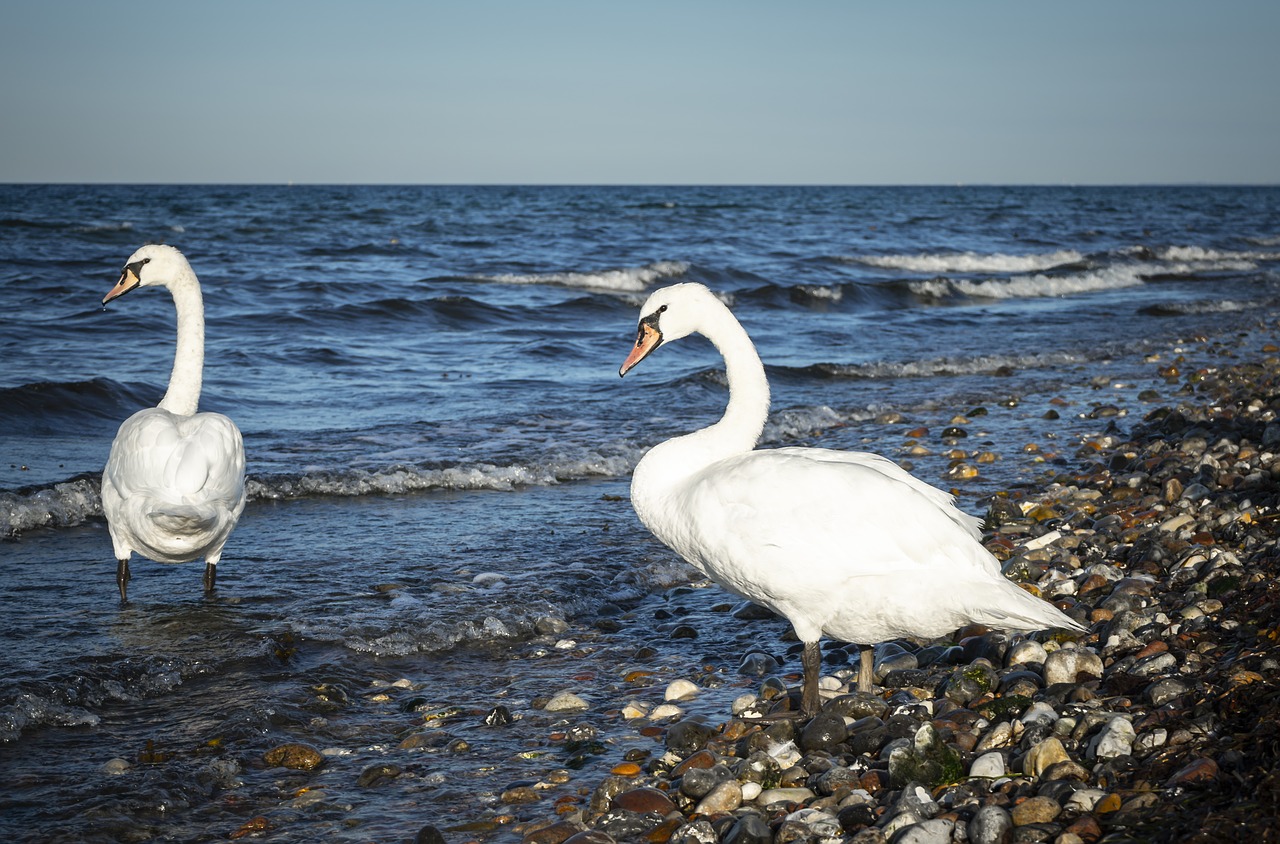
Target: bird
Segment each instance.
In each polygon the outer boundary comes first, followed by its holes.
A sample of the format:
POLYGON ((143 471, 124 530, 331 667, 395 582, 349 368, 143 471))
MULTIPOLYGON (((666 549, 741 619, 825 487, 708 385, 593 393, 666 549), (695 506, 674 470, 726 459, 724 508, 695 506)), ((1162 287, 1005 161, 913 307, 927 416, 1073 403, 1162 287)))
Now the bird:
POLYGON ((110 450, 101 483, 102 503, 117 562, 117 583, 122 603, 128 601, 129 562, 133 552, 160 563, 179 563, 205 559, 204 591, 214 591, 217 563, 246 503, 245 455, 241 431, 231 419, 220 413, 197 412, 203 379, 205 321, 201 286, 187 259, 173 246, 152 244, 141 247, 128 259, 116 285, 102 298, 102 306, 139 287, 162 286, 171 291, 176 311, 177 337, 174 361, 166 393, 158 406, 140 410, 121 423, 110 450))
POLYGON ((642 307, 634 346, 618 371, 621 377, 663 345, 695 333, 705 336, 723 356, 729 389, 727 408, 716 424, 661 442, 647 451, 633 471, 630 500, 640 521, 655 537, 721 587, 787 618, 803 645, 800 715, 813 716, 819 709, 820 637, 825 636, 860 646, 858 691, 872 691, 872 645, 899 637, 938 638, 972 622, 1019 633, 1055 628, 1083 632, 1085 628, 1060 610, 1004 578, 998 561, 981 543, 980 520, 958 509, 952 495, 920 480, 886 457, 870 453, 810 447, 757 448, 770 406, 770 391, 764 367, 751 338, 729 309, 707 286, 689 281, 655 290, 642 307))

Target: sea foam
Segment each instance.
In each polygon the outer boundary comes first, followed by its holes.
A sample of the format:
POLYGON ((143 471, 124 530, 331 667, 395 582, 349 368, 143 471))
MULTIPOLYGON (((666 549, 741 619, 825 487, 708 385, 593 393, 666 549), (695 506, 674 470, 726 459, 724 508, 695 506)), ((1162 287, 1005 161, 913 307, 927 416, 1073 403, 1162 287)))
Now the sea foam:
POLYGON ((643 292, 658 280, 681 276, 689 270, 689 264, 677 261, 662 261, 644 266, 594 272, 569 272, 525 274, 472 275, 473 280, 511 284, 548 284, 593 290, 632 293, 643 292))
POLYGON ((1075 250, 1059 250, 1049 253, 1014 255, 998 253, 984 254, 970 251, 957 253, 931 253, 873 256, 842 256, 840 260, 877 267, 919 273, 1024 273, 1041 271, 1065 264, 1077 263, 1083 259, 1083 255, 1075 250))

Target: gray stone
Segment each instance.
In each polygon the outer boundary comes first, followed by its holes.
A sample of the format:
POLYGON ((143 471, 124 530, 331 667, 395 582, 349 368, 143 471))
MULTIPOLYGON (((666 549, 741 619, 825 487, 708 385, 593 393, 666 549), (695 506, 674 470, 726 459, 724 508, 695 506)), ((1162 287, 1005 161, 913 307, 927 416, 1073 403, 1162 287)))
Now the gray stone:
POLYGON ((970 844, 1008 844, 1012 841, 1014 825, 1009 812, 1000 806, 988 805, 978 810, 970 820, 967 826, 967 831, 970 844))

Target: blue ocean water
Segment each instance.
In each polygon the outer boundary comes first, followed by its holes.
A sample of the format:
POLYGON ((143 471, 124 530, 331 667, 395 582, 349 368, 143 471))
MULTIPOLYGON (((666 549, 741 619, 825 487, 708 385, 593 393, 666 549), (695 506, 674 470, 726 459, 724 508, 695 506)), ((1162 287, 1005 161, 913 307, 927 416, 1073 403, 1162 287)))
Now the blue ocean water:
POLYGON ((1280 301, 1280 189, 1255 187, 593 187, 0 185, 0 635, 7 644, 0 666, 0 828, 71 839, 222 838, 259 814, 273 823, 270 840, 407 838, 422 824, 474 824, 484 838, 495 816, 551 814, 551 803, 515 809, 500 802, 502 790, 560 765, 585 773, 619 756, 551 739, 563 726, 533 705, 538 697, 571 687, 595 706, 579 719, 617 746, 631 742, 609 702, 637 690, 621 679, 638 670, 667 680, 718 663, 728 687, 744 651, 761 648, 788 662, 784 624, 732 619, 724 592, 686 587, 694 575, 644 533, 626 501, 629 470, 652 443, 715 421, 726 399, 723 371, 711 345, 694 338, 658 352, 623 381, 616 376, 645 295, 668 282, 699 280, 722 294, 758 344, 775 396, 764 445, 810 444, 877 451, 907 462, 928 482, 955 487, 972 513, 992 491, 1041 481, 1070 442, 1133 418, 1174 391, 1157 374, 1177 358, 1270 335, 1280 301), (230 414, 245 434, 251 500, 221 562, 217 595, 201 595, 200 567, 134 562, 129 606, 120 607, 96 485, 117 425, 163 394, 173 356, 173 303, 162 290, 144 290, 101 308, 127 256, 145 242, 168 242, 185 251, 204 287, 208 328, 203 408, 230 414), (305 782, 261 766, 263 749, 293 739, 327 751, 327 767, 305 782), (968 413, 967 451, 999 456, 968 481, 947 476, 953 457, 937 435, 968 413), (362 769, 392 759, 403 774, 376 791, 356 784, 362 769), (402 751, 403 737, 423 728, 439 732, 438 743, 402 751), (483 724, 483 714, 503 704, 517 719, 502 729, 483 724), (907 430, 924 426, 928 454, 906 455, 907 430), (103 773, 115 757, 132 761, 126 773, 103 773))

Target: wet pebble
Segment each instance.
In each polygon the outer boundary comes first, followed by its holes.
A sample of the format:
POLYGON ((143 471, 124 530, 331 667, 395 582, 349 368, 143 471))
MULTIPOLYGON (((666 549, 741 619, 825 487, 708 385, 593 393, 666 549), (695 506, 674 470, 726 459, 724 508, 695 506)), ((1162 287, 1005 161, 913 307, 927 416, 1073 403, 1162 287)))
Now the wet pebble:
POLYGON ((298 743, 288 743, 268 750, 264 755, 264 761, 268 767, 279 767, 307 771, 315 770, 324 764, 324 757, 319 751, 309 745, 298 743))

